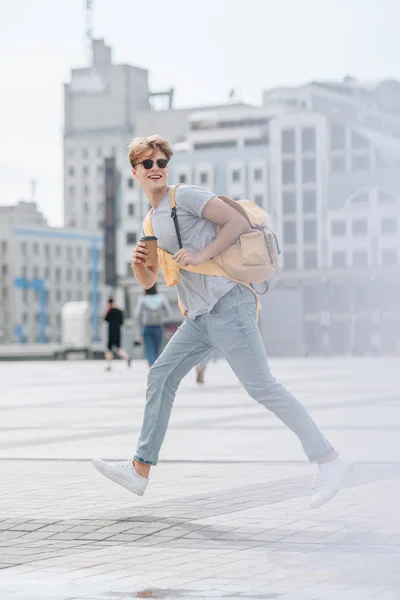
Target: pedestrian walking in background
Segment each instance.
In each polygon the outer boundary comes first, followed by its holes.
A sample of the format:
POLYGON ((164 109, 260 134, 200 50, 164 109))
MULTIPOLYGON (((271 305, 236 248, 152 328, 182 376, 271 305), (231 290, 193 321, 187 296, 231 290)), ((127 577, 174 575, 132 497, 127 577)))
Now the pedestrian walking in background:
POLYGON ((148 289, 144 289, 144 295, 140 297, 135 309, 135 317, 140 328, 142 341, 143 341, 145 357, 150 368, 160 355, 164 336, 164 325, 165 319, 171 315, 171 308, 167 298, 162 294, 158 293, 156 283, 148 289))
POLYGON ((108 334, 107 349, 105 354, 106 358, 106 371, 111 371, 113 356, 113 351, 121 358, 127 362, 129 368, 131 365, 131 359, 125 350, 121 346, 121 329, 124 322, 124 316, 122 311, 114 305, 114 301, 113 298, 109 298, 106 312, 103 319, 108 323, 108 334))

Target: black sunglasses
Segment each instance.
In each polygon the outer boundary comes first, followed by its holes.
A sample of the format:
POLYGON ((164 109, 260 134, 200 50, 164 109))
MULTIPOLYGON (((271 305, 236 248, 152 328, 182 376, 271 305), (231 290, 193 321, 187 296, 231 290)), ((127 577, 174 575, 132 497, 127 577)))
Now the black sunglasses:
POLYGON ((142 161, 137 163, 138 166, 138 164, 142 164, 146 170, 148 170, 152 168, 155 162, 157 165, 160 169, 162 169, 166 168, 169 161, 166 159, 158 159, 155 161, 151 159, 146 159, 142 161))

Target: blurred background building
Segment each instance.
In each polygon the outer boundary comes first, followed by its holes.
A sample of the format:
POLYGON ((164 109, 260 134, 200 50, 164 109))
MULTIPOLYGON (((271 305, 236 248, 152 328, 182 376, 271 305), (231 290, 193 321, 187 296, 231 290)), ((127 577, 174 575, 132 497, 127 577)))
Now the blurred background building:
MULTIPOLYGON (((98 338, 98 321, 107 294, 112 291, 130 318, 140 290, 131 273, 130 259, 149 205, 133 178, 127 156, 127 146, 132 136, 159 133, 172 141, 175 153, 170 165, 170 182, 196 184, 235 198, 250 198, 267 210, 282 248, 280 270, 271 283, 272 292, 263 297, 262 329, 267 349, 270 355, 394 353, 400 349, 400 81, 389 80, 366 84, 349 77, 337 82, 311 82, 303 86, 264 90, 262 106, 251 106, 236 101, 232 90, 225 105, 175 109, 174 90, 151 91, 148 70, 128 65, 113 64, 111 49, 101 40, 92 40, 92 63, 88 68, 71 70, 71 81, 65 84, 64 127, 64 205, 65 229, 49 228, 33 206, 25 203, 0 211, 0 273, 3 299, 0 323, 3 339, 8 341, 57 340, 60 305, 69 298, 90 300, 92 307, 93 340, 98 338), (22 283, 41 280, 47 300, 45 326, 39 303, 28 300, 39 291, 22 283), (106 160, 115 159, 114 194, 106 194, 106 160), (18 257, 29 256, 29 265, 18 257), (9 257, 16 257, 12 269, 9 257)), ((165 290, 161 279, 160 286, 174 304, 174 324, 180 321, 175 289, 165 290)))

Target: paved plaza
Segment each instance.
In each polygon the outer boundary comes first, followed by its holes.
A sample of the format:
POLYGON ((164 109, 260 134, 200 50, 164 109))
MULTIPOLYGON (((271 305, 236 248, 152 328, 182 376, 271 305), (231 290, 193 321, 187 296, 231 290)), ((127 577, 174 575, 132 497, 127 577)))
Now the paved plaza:
POLYGON ((143 361, 135 361, 129 371, 122 362, 115 362, 112 374, 104 372, 104 363, 86 361, 1 363, 0 424, 0 600, 131 600, 135 598, 185 599, 208 598, 271 600, 400 600, 400 358, 330 358, 271 360, 272 371, 306 405, 326 435, 343 454, 359 463, 351 480, 335 499, 317 511, 308 508, 314 466, 307 464, 298 441, 279 421, 247 396, 223 360, 209 366, 204 387, 197 385, 191 372, 180 387, 159 466, 152 471, 151 484, 142 499, 100 476, 89 461, 96 455, 113 461, 133 456, 142 418, 147 370, 143 361))

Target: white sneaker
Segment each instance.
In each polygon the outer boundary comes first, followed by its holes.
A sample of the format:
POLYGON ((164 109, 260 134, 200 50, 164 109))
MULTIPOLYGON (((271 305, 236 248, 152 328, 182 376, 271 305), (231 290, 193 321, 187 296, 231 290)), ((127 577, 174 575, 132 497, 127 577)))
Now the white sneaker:
POLYGON ((143 496, 148 484, 148 479, 139 475, 136 471, 131 460, 117 463, 108 463, 98 458, 92 460, 93 466, 103 475, 118 484, 140 496, 143 496))
POLYGON ((333 498, 346 481, 348 477, 355 467, 354 463, 342 461, 339 459, 335 459, 335 460, 319 465, 319 471, 315 476, 312 484, 312 488, 315 493, 310 502, 310 508, 318 508, 333 498))
POLYGON ((318 491, 320 483, 320 471, 319 466, 318 468, 314 475, 311 485, 311 490, 314 494, 318 491))

